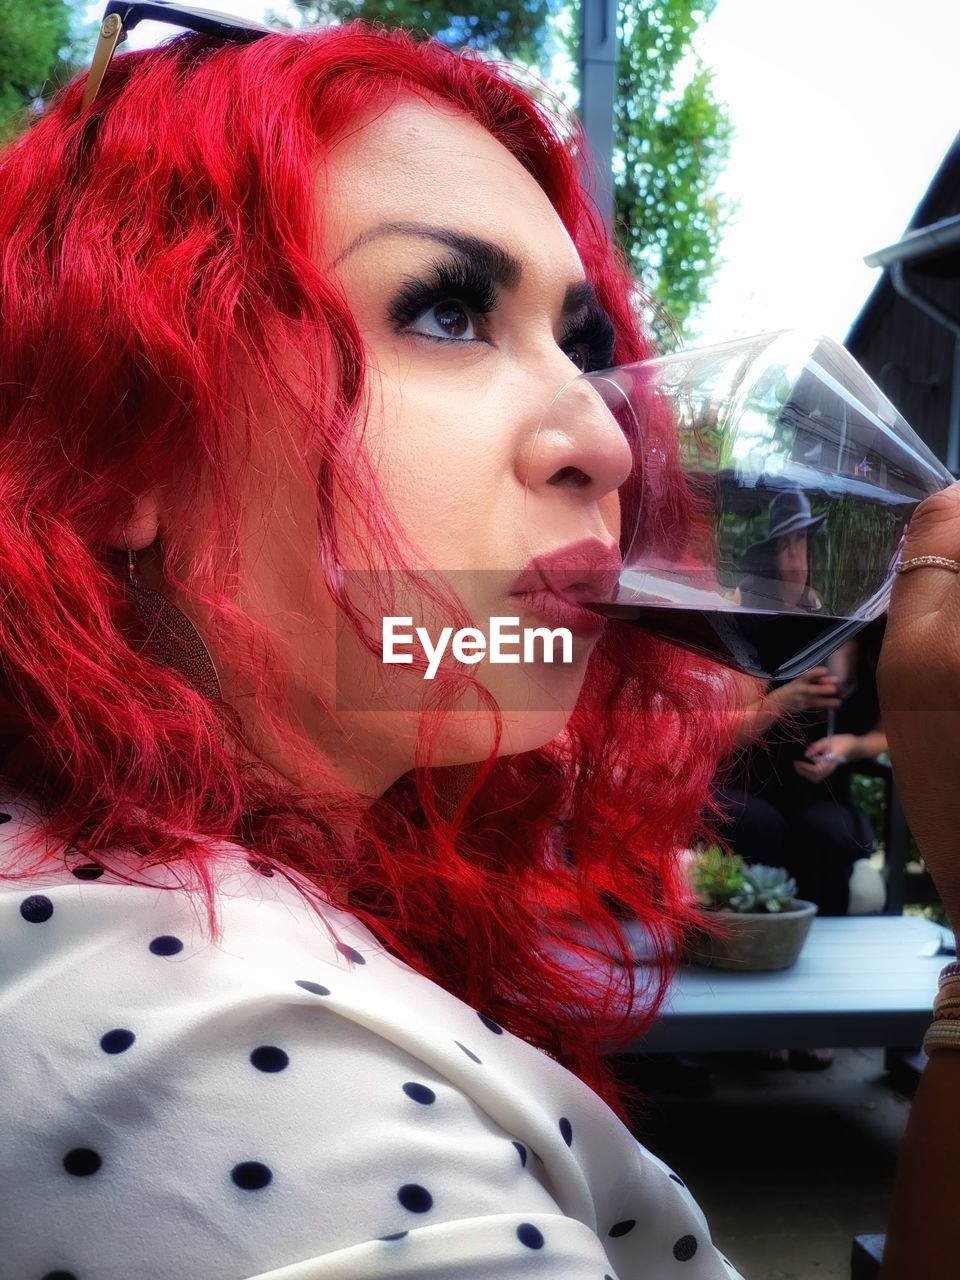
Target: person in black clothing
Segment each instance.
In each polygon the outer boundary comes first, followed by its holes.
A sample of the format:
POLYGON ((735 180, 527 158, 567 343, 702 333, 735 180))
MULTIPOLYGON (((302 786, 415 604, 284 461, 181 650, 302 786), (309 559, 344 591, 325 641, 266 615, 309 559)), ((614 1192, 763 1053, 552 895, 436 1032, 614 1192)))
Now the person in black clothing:
MULTIPOLYGON (((845 915, 849 905, 849 881, 854 863, 872 850, 874 835, 870 823, 851 798, 850 779, 856 761, 885 751, 874 675, 883 633, 883 622, 872 625, 832 654, 829 667, 818 667, 795 680, 765 691, 752 680, 745 683, 748 707, 740 744, 751 749, 739 751, 724 773, 718 797, 726 815, 719 832, 746 861, 785 867, 796 880, 800 896, 816 903, 822 915, 845 915)), ((806 495, 799 489, 785 488, 770 501, 767 536, 746 549, 738 597, 744 607, 817 613, 824 606, 811 581, 810 540, 825 518, 813 515, 806 495)))
POLYGON ((817 668, 784 685, 760 693, 755 687, 742 736, 743 746, 725 770, 717 796, 726 815, 719 832, 746 861, 785 867, 797 881, 799 896, 816 903, 821 915, 845 915, 849 905, 849 881, 854 863, 872 851, 874 836, 871 824, 852 799, 850 781, 857 759, 874 758, 887 748, 879 717, 875 673, 885 622, 881 618, 831 656, 831 666, 817 668))

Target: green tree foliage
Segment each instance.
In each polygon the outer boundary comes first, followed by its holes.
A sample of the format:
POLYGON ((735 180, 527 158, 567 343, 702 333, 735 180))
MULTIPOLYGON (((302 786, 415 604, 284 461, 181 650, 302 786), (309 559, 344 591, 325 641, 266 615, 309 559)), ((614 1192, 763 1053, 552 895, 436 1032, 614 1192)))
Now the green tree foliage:
POLYGON ((71 39, 71 9, 68 0, 1 0, 0 5, 0 141, 15 132, 31 104, 60 86, 67 66, 71 39))
MULTIPOLYGON (((620 40, 614 169, 617 232, 652 306, 648 316, 663 347, 672 347, 704 300, 717 263, 726 210, 715 189, 727 158, 731 128, 726 112, 713 95, 711 71, 704 67, 691 44, 698 26, 710 17, 717 0, 620 0, 618 30, 620 40)), ((302 24, 359 18, 430 33, 453 47, 467 45, 495 56, 503 56, 544 74, 551 55, 563 47, 575 66, 581 0, 429 0, 425 8, 416 0, 287 0, 302 24)), ((554 86, 564 98, 563 86, 554 86)))
POLYGON ((691 45, 698 26, 710 17, 717 0, 621 0, 619 11, 619 48, 614 167, 616 223, 619 235, 645 291, 663 311, 652 319, 663 346, 672 346, 688 324, 704 301, 717 265, 724 221, 729 211, 717 193, 717 183, 727 160, 732 129, 726 110, 714 97, 711 74, 691 45))

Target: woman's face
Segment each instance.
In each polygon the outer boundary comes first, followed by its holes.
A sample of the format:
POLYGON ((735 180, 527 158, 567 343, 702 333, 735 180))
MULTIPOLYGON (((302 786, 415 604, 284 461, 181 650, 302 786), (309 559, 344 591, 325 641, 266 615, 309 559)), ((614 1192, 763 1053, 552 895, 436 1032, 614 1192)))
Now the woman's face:
MULTIPOLYGON (((345 585, 355 603, 370 610, 371 633, 382 636, 382 602, 373 587, 395 592, 395 615, 413 618, 399 633, 424 625, 435 645, 442 625, 461 625, 431 608, 397 570, 405 565, 434 572, 454 587, 473 624, 489 637, 491 616, 519 618, 519 627, 568 626, 573 633, 571 661, 523 660, 522 646, 509 649, 520 662, 463 665, 495 698, 505 720, 501 754, 531 749, 555 737, 572 713, 601 624, 582 608, 561 605, 529 568, 534 558, 559 553, 549 581, 584 599, 617 572, 618 490, 630 470, 630 448, 594 393, 584 384, 550 411, 555 395, 585 367, 605 367, 612 359, 612 329, 592 295, 576 250, 545 194, 509 152, 470 119, 412 99, 395 103, 345 134, 324 165, 319 192, 321 260, 339 284, 360 331, 369 361, 368 412, 360 445, 410 547, 394 564, 380 557, 345 491, 335 501, 345 585)), ((255 574, 264 622, 290 650, 300 669, 296 710, 314 737, 351 773, 348 757, 363 760, 362 785, 379 790, 412 766, 419 707, 439 687, 408 666, 382 663, 340 625, 323 584, 311 506, 314 496, 293 487, 264 506, 255 574), (323 701, 337 710, 334 725, 323 701)), ((444 719, 433 762, 450 764, 485 758, 493 743, 491 717, 470 697, 444 719)), ((397 652, 422 654, 419 643, 399 643, 397 652)))
POLYGON ((809 572, 808 553, 808 531, 803 529, 778 539, 775 545, 776 574, 780 585, 780 592, 785 604, 795 606, 799 604, 805 589, 809 572))

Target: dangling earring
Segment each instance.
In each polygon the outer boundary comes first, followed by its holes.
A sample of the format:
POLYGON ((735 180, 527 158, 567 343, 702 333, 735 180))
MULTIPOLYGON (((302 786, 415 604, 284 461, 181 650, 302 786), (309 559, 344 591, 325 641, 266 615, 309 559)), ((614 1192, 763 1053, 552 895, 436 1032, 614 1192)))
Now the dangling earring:
POLYGON ((126 595, 142 626, 142 634, 139 638, 153 660, 178 672, 199 692, 210 700, 222 701, 222 688, 213 660, 200 635, 186 614, 160 593, 141 584, 138 577, 134 550, 127 548, 127 577, 125 583, 126 595))

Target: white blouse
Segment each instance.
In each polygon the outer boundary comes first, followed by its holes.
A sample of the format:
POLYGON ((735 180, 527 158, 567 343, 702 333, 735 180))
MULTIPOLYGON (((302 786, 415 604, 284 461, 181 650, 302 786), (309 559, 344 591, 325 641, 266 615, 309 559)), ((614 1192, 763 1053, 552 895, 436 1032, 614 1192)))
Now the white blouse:
MULTIPOLYGON (((604 1102, 568 1070, 393 957, 353 915, 325 907, 322 920, 289 880, 223 845, 215 866, 220 933, 214 942, 202 906, 179 887, 171 868, 136 869, 150 885, 131 885, 75 856, 61 855, 59 868, 24 881, 0 881, 0 1087, 0 1275, 6 1280, 516 1280, 728 1280, 739 1273, 713 1246, 704 1217, 680 1178, 635 1140, 604 1102)), ((16 862, 36 821, 21 804, 0 805, 0 875, 16 862)))

